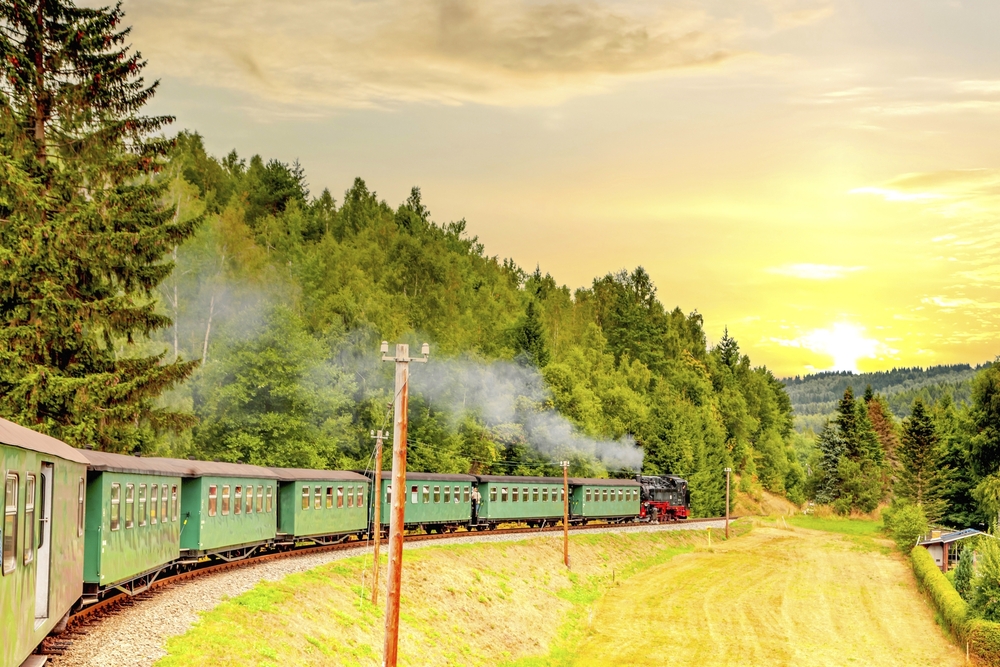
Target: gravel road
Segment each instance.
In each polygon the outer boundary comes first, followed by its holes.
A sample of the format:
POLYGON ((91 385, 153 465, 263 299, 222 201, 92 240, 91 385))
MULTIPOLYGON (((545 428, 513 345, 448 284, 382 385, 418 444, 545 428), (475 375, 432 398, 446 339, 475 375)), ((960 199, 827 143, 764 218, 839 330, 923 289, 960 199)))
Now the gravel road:
MULTIPOLYGON (((151 665, 166 653, 164 647, 168 638, 186 632, 199 617, 199 613, 213 608, 225 599, 237 596, 251 589, 260 581, 277 581, 290 574, 302 572, 333 561, 360 555, 370 551, 370 546, 284 558, 188 580, 150 594, 136 603, 123 607, 115 614, 86 629, 86 635, 77 637, 63 656, 54 656, 51 662, 55 667, 135 667, 151 665)), ((725 521, 613 527, 591 529, 586 532, 640 532, 722 528, 725 521)), ((467 535, 459 534, 447 543, 519 541, 532 538, 530 534, 472 533, 467 535)), ((436 546, 440 541, 406 543, 405 550, 436 546)), ((538 533, 537 538, 561 538, 562 532, 538 533)))

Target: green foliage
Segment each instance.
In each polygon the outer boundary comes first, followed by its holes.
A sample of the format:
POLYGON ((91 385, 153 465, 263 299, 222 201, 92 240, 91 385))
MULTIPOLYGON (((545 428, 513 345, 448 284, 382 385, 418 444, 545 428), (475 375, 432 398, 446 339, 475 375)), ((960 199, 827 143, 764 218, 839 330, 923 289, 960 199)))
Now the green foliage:
POLYGON ((982 539, 977 546, 978 558, 978 565, 974 585, 972 607, 978 617, 994 622, 1000 621, 1000 546, 995 539, 982 539))
POLYGON ((970 544, 966 544, 961 551, 958 564, 954 571, 954 577, 953 584, 956 590, 963 599, 967 602, 971 600, 974 590, 973 585, 974 573, 974 550, 970 544))
POLYGON ((914 548, 917 538, 927 533, 930 528, 922 507, 906 500, 897 499, 893 500, 892 504, 882 512, 882 516, 886 532, 894 539, 901 551, 908 553, 914 548))
POLYGON ((138 344, 171 321, 157 311, 153 293, 174 268, 164 255, 193 234, 198 219, 174 220, 172 208, 161 201, 166 185, 154 177, 171 142, 147 138, 173 119, 140 115, 157 88, 146 85, 140 74, 146 63, 127 46, 128 29, 121 28, 121 8, 80 8, 64 0, 3 3, 0 14, 0 258, 0 415, 78 445, 95 444, 103 449, 124 451, 150 444, 153 429, 186 427, 190 417, 154 407, 154 398, 190 375, 195 365, 178 360, 166 364, 163 356, 138 344))
POLYGON ((900 467, 896 491, 898 497, 908 500, 920 507, 929 520, 937 521, 944 512, 944 503, 941 499, 942 487, 942 474, 938 436, 932 418, 919 398, 913 405, 910 417, 904 420, 901 442, 898 452, 900 467))
POLYGON ((919 585, 929 596, 946 631, 956 638, 961 638, 965 636, 969 609, 966 603, 944 576, 928 551, 923 548, 916 548, 909 553, 914 572, 919 585))

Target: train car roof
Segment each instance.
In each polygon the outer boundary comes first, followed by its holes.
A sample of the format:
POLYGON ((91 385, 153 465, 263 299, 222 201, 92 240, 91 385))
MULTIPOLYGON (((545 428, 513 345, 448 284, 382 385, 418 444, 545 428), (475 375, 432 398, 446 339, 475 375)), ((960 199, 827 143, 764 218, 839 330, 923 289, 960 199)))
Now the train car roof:
POLYGON ((189 460, 162 458, 149 458, 148 461, 162 461, 169 465, 175 465, 189 477, 234 477, 272 479, 278 479, 278 475, 269 468, 247 464, 211 461, 189 460))
MULTIPOLYGON (((438 481, 461 482, 477 482, 476 477, 471 475, 461 474, 430 473, 416 472, 408 472, 406 474, 406 480, 423 481, 438 481)), ((381 480, 391 479, 391 471, 382 471, 381 480)), ((363 471, 365 475, 370 478, 374 476, 374 471, 363 471)))
POLYGON ((480 483, 530 483, 563 484, 563 477, 524 476, 483 475, 476 475, 480 483))
POLYGON ((279 481, 287 482, 296 481, 329 481, 370 482, 369 478, 356 472, 333 470, 295 469, 273 467, 269 469, 274 472, 278 477, 279 481))
POLYGON ((89 463, 81 451, 53 437, 32 430, 5 419, 0 418, 0 443, 58 457, 67 460, 82 464, 89 463))
POLYGON ((642 486, 634 479, 606 479, 584 478, 577 478, 571 477, 568 481, 569 484, 575 486, 636 486, 634 487, 642 486))
POLYGON ((191 473, 180 465, 188 462, 179 460, 162 458, 148 458, 97 451, 82 450, 91 470, 102 472, 108 471, 113 472, 179 477, 192 477, 191 473))

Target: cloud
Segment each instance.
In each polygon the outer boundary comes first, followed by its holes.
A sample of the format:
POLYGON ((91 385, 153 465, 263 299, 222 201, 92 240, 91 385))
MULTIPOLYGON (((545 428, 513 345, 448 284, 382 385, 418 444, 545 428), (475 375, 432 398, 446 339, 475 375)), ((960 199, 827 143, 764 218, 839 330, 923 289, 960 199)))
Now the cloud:
POLYGON ((844 278, 849 274, 863 270, 864 266, 844 266, 820 264, 801 263, 769 268, 767 272, 788 277, 811 280, 827 280, 844 278))
MULTIPOLYGON (((318 108, 361 107, 397 102, 474 103, 515 106, 554 104, 574 95, 601 90, 614 79, 716 65, 742 54, 740 42, 747 29, 746 20, 731 7, 721 15, 692 0, 670 3, 623 0, 608 3, 591 0, 369 0, 298 0, 281 4, 262 0, 165 0, 154 2, 127 1, 125 7, 135 41, 151 64, 152 75, 173 76, 204 85, 229 87, 278 104, 318 108)), ((825 4, 793 0, 778 3, 772 31, 823 17, 825 4)))
POLYGON ((932 296, 923 298, 921 302, 929 305, 933 305, 947 311, 957 310, 972 311, 991 311, 1000 309, 1000 303, 996 302, 982 301, 978 301, 974 299, 963 297, 932 296))

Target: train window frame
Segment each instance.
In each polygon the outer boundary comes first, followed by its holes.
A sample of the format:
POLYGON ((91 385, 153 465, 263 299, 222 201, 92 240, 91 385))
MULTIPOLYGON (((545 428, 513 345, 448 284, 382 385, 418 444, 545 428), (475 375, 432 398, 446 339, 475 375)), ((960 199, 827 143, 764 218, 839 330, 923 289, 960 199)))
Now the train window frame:
POLYGON ((230 500, 231 489, 230 485, 222 485, 222 499, 221 516, 228 516, 230 512, 230 506, 231 498, 230 500))
POLYGON ((463 503, 470 503, 471 492, 469 486, 463 486, 463 503))
POLYGON ((3 539, 0 549, 2 549, 2 569, 3 575, 11 574, 16 569, 17 561, 16 550, 17 542, 19 487, 20 477, 15 473, 8 473, 5 478, 4 516, 3 539))
POLYGON ((523 493, 522 498, 522 502, 529 502, 529 490, 527 487, 523 487, 525 488, 522 488, 523 493))
POLYGON ((233 502, 233 514, 238 515, 242 513, 243 485, 234 485, 233 502))
POLYGON ((332 509, 334 501, 333 500, 333 486, 327 486, 325 494, 325 509, 332 509))
POLYGON ((541 501, 544 502, 548 502, 549 500, 549 488, 547 487, 542 487, 541 492, 541 501))
POLYGON ((411 485, 411 500, 412 504, 419 504, 419 485, 411 485))
POLYGON ((31 473, 26 473, 25 478, 25 490, 24 517, 23 528, 24 532, 22 561, 25 566, 34 561, 35 544, 35 527, 34 523, 36 503, 36 496, 37 478, 35 474, 31 473))
POLYGON ((623 501, 623 489, 619 489, 618 492, 618 501, 621 502, 623 501))
POLYGON ((489 500, 492 502, 497 502, 498 494, 498 490, 496 486, 491 486, 490 489, 489 500))
POLYGON ((207 509, 209 518, 217 515, 218 509, 218 485, 209 485, 208 492, 208 502, 207 509))
POLYGON ((386 487, 386 492, 385 496, 386 498, 385 503, 386 507, 391 505, 392 485, 388 484, 386 487))
POLYGON ((170 519, 169 494, 169 484, 161 484, 161 497, 160 501, 161 505, 161 513, 160 511, 161 524, 169 523, 170 519))
POLYGON ((443 502, 451 504, 451 494, 452 490, 450 485, 445 485, 443 493, 443 502))
POLYGON ((245 504, 246 502, 245 511, 246 514, 252 514, 254 511, 254 486, 251 484, 247 485, 245 495, 245 504))
POLYGON ((584 491, 584 502, 589 502, 591 499, 591 489, 587 487, 584 491))
POLYGON ((310 510, 311 506, 311 490, 309 485, 304 485, 302 489, 300 505, 301 503, 301 510, 306 511, 310 510))
POLYGON ((533 487, 532 490, 532 502, 538 502, 539 500, 539 488, 537 487, 533 487))
POLYGON ((454 486, 453 502, 457 504, 461 502, 461 491, 462 487, 458 486, 454 486))
POLYGON ((318 510, 322 508, 322 486, 314 486, 314 509, 318 510))
POLYGON ((273 496, 272 485, 269 484, 266 489, 267 513, 271 513, 273 509, 273 496))
POLYGON ((436 504, 440 504, 441 498, 441 491, 439 485, 435 485, 433 489, 433 502, 436 504))
POLYGON ((157 525, 159 512, 159 484, 152 484, 150 494, 150 525, 157 525))
POLYGON ((172 517, 172 521, 177 522, 179 519, 180 504, 179 499, 179 490, 178 485, 171 485, 171 499, 172 517))
POLYGON ((560 489, 560 501, 565 502, 566 496, 566 490, 567 489, 564 488, 560 489))
POLYGON ((511 487, 511 502, 518 502, 519 496, 519 487, 514 486, 516 487, 511 487))
POLYGON ((121 527, 121 510, 120 506, 121 500, 121 485, 118 483, 112 483, 110 489, 110 503, 109 520, 111 532, 117 532, 121 527))
POLYGON ((264 489, 263 485, 257 485, 256 506, 256 512, 261 514, 263 507, 264 489))
POLYGON ((337 504, 336 508, 340 509, 344 507, 344 487, 340 486, 337 489, 337 504))
POLYGON ((78 530, 78 538, 84 535, 85 514, 85 481, 83 477, 79 477, 78 496, 78 506, 77 510, 78 530))
MULTIPOLYGON (((365 507, 366 493, 366 485, 359 485, 357 488, 357 498, 356 505, 359 509, 365 507)), ((405 499, 405 493, 404 496, 405 499)))
POLYGON ((422 503, 426 504, 430 503, 430 485, 422 485, 422 503))
POLYGON ((347 508, 354 508, 354 494, 355 490, 354 486, 347 486, 347 508))
POLYGON ((146 515, 147 511, 147 484, 140 484, 137 501, 138 507, 138 526, 143 527, 147 525, 147 519, 146 515))
POLYGON ((126 483, 125 492, 125 529, 127 530, 133 528, 135 523, 135 487, 133 483, 126 483))

